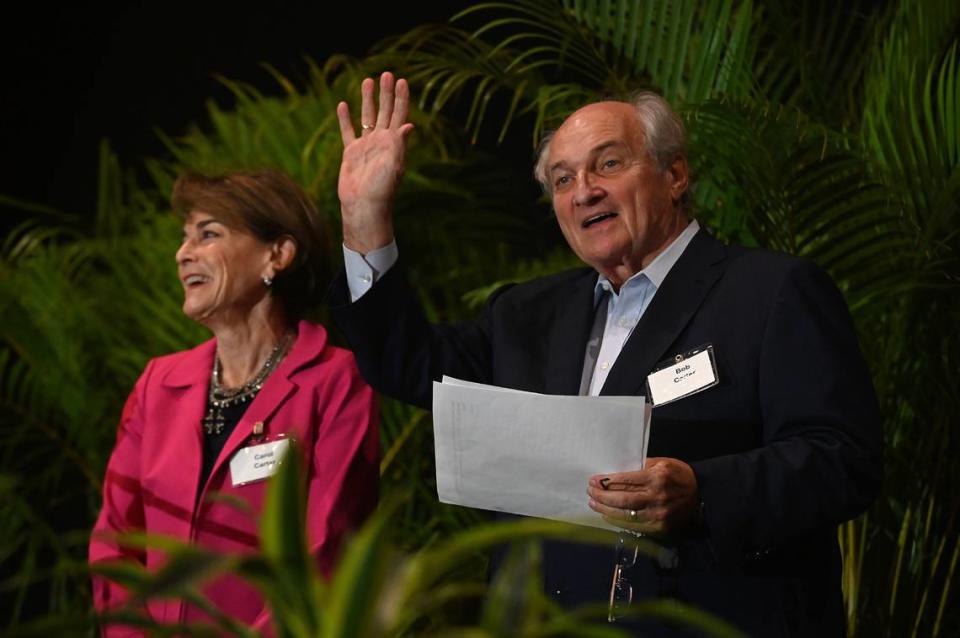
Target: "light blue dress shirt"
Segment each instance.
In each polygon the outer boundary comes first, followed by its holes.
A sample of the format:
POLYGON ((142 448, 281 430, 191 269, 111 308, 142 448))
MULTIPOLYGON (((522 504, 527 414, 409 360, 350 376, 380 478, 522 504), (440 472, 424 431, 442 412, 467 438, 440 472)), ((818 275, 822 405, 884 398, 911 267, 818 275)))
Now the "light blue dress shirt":
POLYGON ((611 369, 636 325, 640 320, 662 283, 699 228, 698 222, 694 219, 676 239, 645 268, 624 282, 618 294, 606 277, 600 274, 594 292, 594 304, 596 309, 605 295, 609 296, 605 325, 588 392, 592 396, 598 396, 611 369))
POLYGON ((398 249, 395 240, 389 244, 363 255, 343 245, 345 271, 351 302, 354 302, 365 294, 379 278, 389 270, 396 262, 398 258, 398 249))

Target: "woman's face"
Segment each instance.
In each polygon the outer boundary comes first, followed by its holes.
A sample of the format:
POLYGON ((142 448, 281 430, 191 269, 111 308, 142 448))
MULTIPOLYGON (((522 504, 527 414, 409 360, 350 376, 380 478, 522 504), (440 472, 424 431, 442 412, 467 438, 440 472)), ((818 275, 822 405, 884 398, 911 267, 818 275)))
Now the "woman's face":
POLYGON ((176 254, 178 273, 184 289, 183 311, 189 317, 208 326, 211 322, 226 323, 243 320, 256 305, 268 297, 268 289, 263 282, 263 276, 274 277, 272 245, 263 242, 248 232, 229 227, 211 215, 200 211, 192 211, 186 219, 182 243, 176 254))

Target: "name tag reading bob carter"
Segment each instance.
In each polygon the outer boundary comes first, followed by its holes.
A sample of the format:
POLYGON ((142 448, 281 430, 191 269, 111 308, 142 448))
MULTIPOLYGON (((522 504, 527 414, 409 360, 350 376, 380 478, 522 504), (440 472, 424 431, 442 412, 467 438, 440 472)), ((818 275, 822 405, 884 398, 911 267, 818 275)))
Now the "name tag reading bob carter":
POLYGON ((230 462, 231 477, 233 486, 238 486, 266 479, 273 475, 277 470, 289 448, 290 440, 284 438, 242 448, 233 457, 230 462))
POLYGON ((712 345, 706 345, 685 353, 679 354, 672 359, 658 365, 656 369, 648 375, 647 382, 649 393, 654 407, 674 401, 714 386, 719 382, 712 345))

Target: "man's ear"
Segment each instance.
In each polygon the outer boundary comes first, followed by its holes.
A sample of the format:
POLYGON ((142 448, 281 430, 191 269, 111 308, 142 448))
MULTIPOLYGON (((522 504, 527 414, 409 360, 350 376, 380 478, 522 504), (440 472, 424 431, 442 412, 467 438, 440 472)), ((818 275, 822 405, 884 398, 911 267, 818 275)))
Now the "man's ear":
POLYGON ((677 156, 673 161, 667 171, 671 179, 670 190, 671 196, 671 200, 674 204, 678 204, 689 186, 689 170, 687 160, 684 156, 677 156))

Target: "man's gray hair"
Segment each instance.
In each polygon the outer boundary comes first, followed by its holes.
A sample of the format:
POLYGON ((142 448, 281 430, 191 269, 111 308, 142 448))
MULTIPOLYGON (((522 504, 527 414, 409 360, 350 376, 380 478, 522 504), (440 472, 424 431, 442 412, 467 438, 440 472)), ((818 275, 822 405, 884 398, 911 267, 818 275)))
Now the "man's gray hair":
MULTIPOLYGON (((677 157, 687 158, 686 132, 683 122, 664 98, 655 92, 643 90, 632 94, 629 98, 622 101, 633 106, 643 132, 645 150, 660 171, 666 171, 677 157)), ((544 135, 538 147, 537 158, 534 168, 534 175, 546 194, 551 194, 553 189, 548 173, 548 161, 550 144, 555 131, 550 131, 544 135)), ((689 208, 689 188, 681 202, 685 210, 689 208)))

